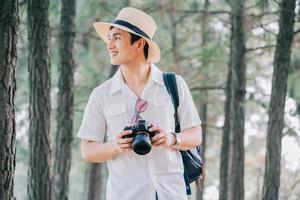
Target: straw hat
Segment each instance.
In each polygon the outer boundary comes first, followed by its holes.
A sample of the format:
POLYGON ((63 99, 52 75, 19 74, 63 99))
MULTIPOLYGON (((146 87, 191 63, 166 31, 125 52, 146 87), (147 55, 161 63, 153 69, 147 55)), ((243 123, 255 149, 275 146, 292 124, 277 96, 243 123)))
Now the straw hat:
POLYGON ((93 24, 98 34, 105 43, 108 43, 108 33, 111 26, 118 28, 123 30, 137 35, 145 39, 149 46, 148 57, 147 61, 151 63, 157 63, 160 59, 160 50, 158 46, 152 39, 156 30, 157 26, 155 22, 152 17, 140 10, 130 7, 125 7, 120 11, 115 19, 112 23, 96 22, 93 24))

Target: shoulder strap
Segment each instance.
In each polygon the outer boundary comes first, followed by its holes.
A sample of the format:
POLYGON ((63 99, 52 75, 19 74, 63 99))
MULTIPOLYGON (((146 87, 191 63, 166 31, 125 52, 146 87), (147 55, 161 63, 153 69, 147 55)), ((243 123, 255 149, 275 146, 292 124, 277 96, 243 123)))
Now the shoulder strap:
MULTIPOLYGON (((175 112, 174 111, 175 127, 175 131, 176 133, 180 132, 180 124, 178 118, 178 111, 179 101, 178 90, 176 81, 176 77, 175 73, 169 72, 164 72, 163 75, 163 79, 167 90, 171 97, 173 104, 175 112)), ((190 189, 189 179, 187 174, 185 170, 184 175, 184 180, 185 182, 187 195, 191 195, 191 187, 190 189)), ((182 152, 181 153, 182 155, 182 152)))
POLYGON ((175 125, 175 131, 176 133, 180 132, 180 125, 178 117, 178 111, 177 111, 179 104, 178 87, 177 89, 176 77, 175 73, 171 72, 164 72, 163 74, 163 78, 166 88, 172 99, 173 104, 175 112, 174 111, 175 125))

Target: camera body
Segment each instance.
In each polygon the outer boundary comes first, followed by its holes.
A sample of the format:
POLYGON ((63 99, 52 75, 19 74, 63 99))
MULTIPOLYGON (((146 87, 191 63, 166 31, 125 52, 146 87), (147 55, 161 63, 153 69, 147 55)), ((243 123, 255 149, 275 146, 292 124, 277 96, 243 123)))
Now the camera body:
POLYGON ((136 153, 140 155, 144 155, 150 152, 151 150, 151 138, 156 135, 156 132, 150 132, 149 129, 153 126, 148 124, 145 120, 139 120, 138 123, 132 126, 127 126, 123 129, 126 130, 132 130, 132 133, 128 135, 123 136, 123 138, 133 138, 133 145, 132 143, 133 151, 136 153))

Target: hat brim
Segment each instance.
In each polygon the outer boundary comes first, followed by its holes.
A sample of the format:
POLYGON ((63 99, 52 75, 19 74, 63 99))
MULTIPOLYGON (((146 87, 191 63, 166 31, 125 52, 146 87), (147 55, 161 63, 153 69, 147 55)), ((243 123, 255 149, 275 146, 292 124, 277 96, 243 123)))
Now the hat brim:
POLYGON ((108 34, 111 26, 115 27, 128 32, 132 33, 141 37, 145 39, 147 42, 149 46, 148 53, 148 57, 147 61, 151 63, 155 63, 159 62, 161 56, 160 55, 160 50, 158 46, 154 41, 143 36, 139 34, 128 28, 118 24, 101 22, 94 22, 93 25, 97 33, 103 41, 107 44, 108 42, 108 34))

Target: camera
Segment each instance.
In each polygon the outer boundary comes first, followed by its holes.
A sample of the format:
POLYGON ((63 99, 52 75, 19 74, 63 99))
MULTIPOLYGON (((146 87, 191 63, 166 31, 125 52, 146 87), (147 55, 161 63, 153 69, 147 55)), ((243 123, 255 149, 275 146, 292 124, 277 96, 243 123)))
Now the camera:
POLYGON ((147 122, 144 120, 139 120, 135 125, 131 126, 127 126, 123 129, 126 130, 132 130, 132 133, 128 135, 123 136, 123 138, 133 138, 133 145, 132 143, 133 150, 136 154, 143 155, 144 155, 150 152, 151 150, 151 143, 150 139, 157 133, 155 132, 150 132, 149 130, 152 126, 153 125, 148 126, 147 122))

